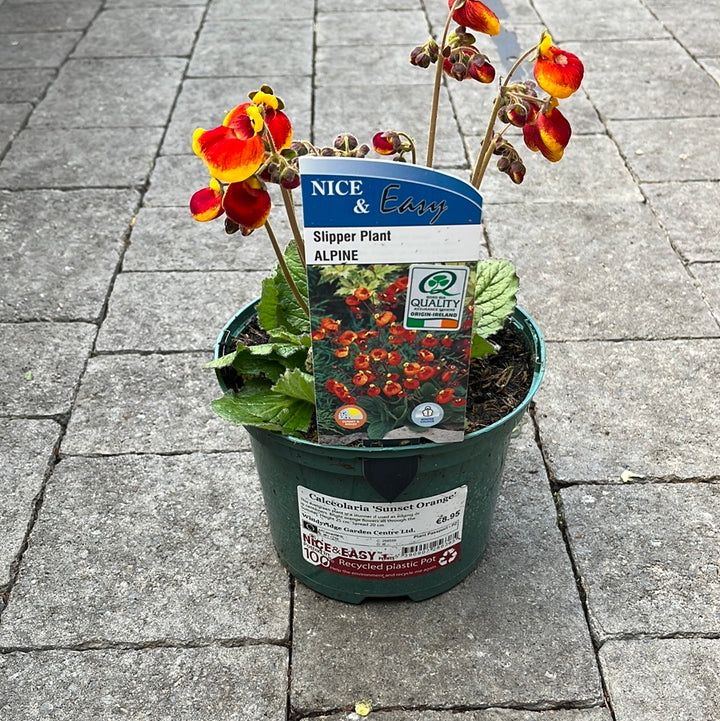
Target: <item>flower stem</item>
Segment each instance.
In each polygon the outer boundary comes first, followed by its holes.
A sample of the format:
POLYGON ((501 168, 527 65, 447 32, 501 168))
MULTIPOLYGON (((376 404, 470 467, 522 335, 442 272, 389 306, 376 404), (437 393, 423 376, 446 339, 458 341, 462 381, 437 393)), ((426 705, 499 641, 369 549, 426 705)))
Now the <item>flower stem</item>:
POLYGON ((448 15, 443 32, 442 39, 438 51, 438 56, 434 81, 428 136, 426 159, 426 167, 432 167, 434 154, 434 150, 437 127, 437 120, 439 105, 439 100, 440 88, 443 70, 444 57, 443 52, 447 38, 453 12, 455 3, 451 9, 448 15))
POLYGON ((500 87, 496 96, 482 143, 471 178, 471 183, 475 188, 479 188, 492 155, 492 143, 494 135, 494 129, 497 118, 504 96, 506 90, 512 77, 519 67, 530 55, 536 51, 538 46, 535 45, 519 57, 515 62, 508 73, 500 87))
POLYGON ((281 192, 287 216, 296 245, 301 262, 304 268, 306 267, 306 258, 304 242, 297 220, 294 202, 291 191, 281 185, 281 192))
POLYGON ((293 279, 285 260, 269 221, 266 221, 265 228, 267 232, 277 259, 284 277, 304 313, 309 316, 309 308, 293 279))

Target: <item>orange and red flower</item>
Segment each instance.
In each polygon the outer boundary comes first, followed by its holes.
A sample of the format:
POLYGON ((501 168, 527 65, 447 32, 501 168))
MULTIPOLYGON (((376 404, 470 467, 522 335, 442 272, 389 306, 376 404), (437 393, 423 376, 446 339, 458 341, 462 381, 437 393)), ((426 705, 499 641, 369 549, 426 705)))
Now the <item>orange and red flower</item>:
POLYGON ((552 44, 552 38, 546 31, 542 36, 538 49, 534 67, 534 76, 540 87, 552 96, 558 98, 567 98, 579 88, 583 77, 584 71, 583 62, 574 54, 560 49, 552 44))
POLYGON ((467 27, 467 28, 493 36, 498 34, 500 30, 500 24, 496 15, 483 3, 478 0, 448 0, 448 7, 452 10, 454 6, 457 6, 452 13, 453 20, 459 25, 467 27))
POLYGON ((193 194, 190 201, 190 208, 193 218, 198 221, 203 222, 209 221, 215 219, 224 212, 222 203, 223 197, 223 193, 220 183, 212 177, 209 186, 200 190, 193 194))
POLYGON ((264 225, 269 216, 271 208, 271 200, 263 182, 252 176, 243 181, 229 184, 222 199, 222 205, 227 217, 238 225, 243 235, 247 235, 254 230, 264 225))
POLYGON ((193 150, 206 164, 212 177, 227 183, 241 182, 251 176, 259 169, 265 158, 264 142, 261 135, 264 125, 262 114, 258 107, 249 102, 230 111, 227 117, 232 117, 232 126, 222 125, 211 130, 197 129, 193 136, 193 150))
POLYGON ((547 159, 552 162, 556 162, 561 159, 571 136, 571 128, 569 123, 555 106, 558 101, 553 101, 547 111, 538 113, 534 123, 523 126, 523 135, 526 146, 533 151, 539 151, 547 159))

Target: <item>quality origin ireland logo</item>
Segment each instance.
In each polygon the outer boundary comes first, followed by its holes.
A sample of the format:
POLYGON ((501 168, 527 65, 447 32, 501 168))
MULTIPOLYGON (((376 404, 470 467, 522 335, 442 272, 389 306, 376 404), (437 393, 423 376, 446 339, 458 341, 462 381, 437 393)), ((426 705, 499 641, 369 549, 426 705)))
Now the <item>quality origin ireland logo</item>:
POLYGON ((442 329, 451 331, 460 329, 469 275, 469 267, 460 265, 438 265, 434 266, 414 265, 410 267, 407 298, 405 310, 404 326, 408 329, 442 329))

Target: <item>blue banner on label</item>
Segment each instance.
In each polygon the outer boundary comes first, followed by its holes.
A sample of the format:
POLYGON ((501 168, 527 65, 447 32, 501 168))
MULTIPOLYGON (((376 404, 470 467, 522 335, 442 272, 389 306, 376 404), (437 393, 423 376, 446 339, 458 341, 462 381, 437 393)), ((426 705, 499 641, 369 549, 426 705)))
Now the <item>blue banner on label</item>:
POLYGON ((472 306, 476 267, 481 245, 482 198, 472 185, 441 171, 384 160, 302 156, 300 167, 311 323, 319 442, 344 443, 421 437, 440 442, 459 441, 463 439, 472 328, 472 306))

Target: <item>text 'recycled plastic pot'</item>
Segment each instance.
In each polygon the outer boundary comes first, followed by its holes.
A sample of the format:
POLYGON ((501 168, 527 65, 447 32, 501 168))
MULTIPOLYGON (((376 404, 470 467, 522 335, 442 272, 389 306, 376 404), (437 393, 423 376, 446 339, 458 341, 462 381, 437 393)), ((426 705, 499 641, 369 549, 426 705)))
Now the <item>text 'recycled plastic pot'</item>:
MULTIPOLYGON (((356 604, 369 597, 405 597, 418 601, 441 593, 461 582, 477 565, 486 547, 510 437, 538 388, 544 372, 545 348, 541 333, 531 317, 518 307, 511 321, 522 334, 535 359, 531 386, 522 404, 498 422, 469 434, 459 443, 419 443, 379 447, 350 447, 319 444, 248 426, 274 545, 281 561, 298 580, 325 596, 356 604)), ((215 346, 215 358, 234 350, 233 341, 255 316, 255 302, 240 310, 222 330, 215 346)), ((232 387, 233 368, 216 370, 223 392, 232 387)))

